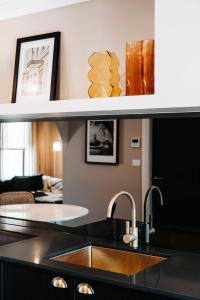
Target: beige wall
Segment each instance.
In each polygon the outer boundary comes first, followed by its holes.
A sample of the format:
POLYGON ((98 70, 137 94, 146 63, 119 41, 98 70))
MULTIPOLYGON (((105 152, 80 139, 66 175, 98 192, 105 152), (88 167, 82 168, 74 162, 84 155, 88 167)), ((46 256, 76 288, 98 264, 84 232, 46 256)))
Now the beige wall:
MULTIPOLYGON (((85 122, 69 122, 68 139, 67 136, 67 131, 63 133, 64 143, 64 203, 67 203, 81 205, 89 208, 90 214, 85 218, 86 222, 102 219, 106 217, 106 213, 109 200, 116 193, 122 190, 126 190, 133 194, 136 201, 137 211, 137 219, 141 219, 141 168, 131 166, 132 159, 141 159, 141 148, 130 148, 130 138, 134 136, 141 137, 141 120, 120 120, 120 126, 119 139, 120 143, 119 156, 119 165, 115 166, 110 166, 90 164, 85 164, 85 122)), ((130 205, 127 199, 124 198, 118 201, 116 215, 124 218, 131 217, 130 209, 130 205)), ((84 222, 83 218, 80 222, 84 222)))
POLYGON ((61 31, 61 46, 60 69, 58 93, 58 98, 63 99, 72 98, 87 97, 87 90, 90 84, 87 78, 87 74, 89 67, 87 62, 88 58, 94 51, 109 50, 115 51, 119 55, 121 62, 121 67, 120 71, 122 78, 121 83, 124 91, 125 55, 125 41, 148 39, 154 37, 154 0, 95 0, 90 2, 57 9, 21 17, 14 19, 0 22, 1 49, 0 54, 0 102, 9 102, 11 98, 15 56, 16 39, 22 37, 57 31, 61 31))

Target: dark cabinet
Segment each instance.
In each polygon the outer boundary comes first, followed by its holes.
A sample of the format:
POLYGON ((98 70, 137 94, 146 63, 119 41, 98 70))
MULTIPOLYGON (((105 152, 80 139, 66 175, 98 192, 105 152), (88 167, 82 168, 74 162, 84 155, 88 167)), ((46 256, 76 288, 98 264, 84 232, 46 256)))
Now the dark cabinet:
POLYGON ((128 288, 106 284, 103 283, 90 280, 80 279, 76 279, 75 282, 75 299, 78 300, 90 300, 88 299, 95 300, 177 300, 177 299, 165 296, 162 296, 136 290, 128 288), (85 292, 92 292, 89 294, 84 294, 79 292, 78 289, 82 283, 82 291, 85 292))
POLYGON ((149 293, 105 283, 81 278, 74 278, 64 274, 25 265, 16 263, 6 262, 1 263, 2 269, 1 276, 2 274, 1 289, 1 296, 0 300, 54 300, 132 300, 175 300, 177 299, 156 295, 149 293), (54 282, 55 287, 53 286, 52 281, 54 282), (62 286, 64 288, 58 288, 62 286))
POLYGON ((4 263, 3 265, 2 296, 2 300, 15 300, 19 299, 22 300, 46 300, 44 299, 53 300, 74 300, 74 281, 69 277, 65 275, 55 272, 51 272, 47 270, 36 268, 31 267, 19 264, 9 263, 4 263), (60 277, 67 283, 67 288, 57 288, 52 286, 52 280, 60 277))
POLYGON ((75 290, 75 299, 78 300, 86 300, 84 299, 99 300, 127 300, 131 299, 138 300, 140 299, 136 297, 135 292, 134 290, 127 289, 122 287, 114 286, 107 284, 102 283, 89 280, 81 279, 77 279, 75 282, 76 289, 75 290), (84 294, 84 292, 88 292, 90 294, 84 294), (81 290, 82 288, 82 292, 81 294, 81 290), (85 289, 84 287, 85 284, 85 289))

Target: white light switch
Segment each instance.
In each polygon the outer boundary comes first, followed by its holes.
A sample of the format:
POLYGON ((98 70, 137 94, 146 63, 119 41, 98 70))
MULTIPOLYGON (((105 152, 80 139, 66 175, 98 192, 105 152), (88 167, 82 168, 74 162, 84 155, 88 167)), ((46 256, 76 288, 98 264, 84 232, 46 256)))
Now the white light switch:
POLYGON ((138 160, 134 159, 136 160, 132 160, 132 166, 141 166, 141 160, 137 159, 138 160))

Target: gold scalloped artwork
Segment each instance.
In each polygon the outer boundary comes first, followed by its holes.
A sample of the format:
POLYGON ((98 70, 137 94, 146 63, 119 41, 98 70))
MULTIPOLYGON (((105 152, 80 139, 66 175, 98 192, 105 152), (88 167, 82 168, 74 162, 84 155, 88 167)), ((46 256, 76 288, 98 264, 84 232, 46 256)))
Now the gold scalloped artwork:
POLYGON ((92 69, 88 73, 88 78, 92 83, 88 90, 89 98, 111 97, 120 96, 121 92, 121 88, 119 86, 120 77, 119 72, 119 68, 120 62, 117 56, 114 52, 104 51, 100 52, 95 52, 89 57, 88 62, 92 69))

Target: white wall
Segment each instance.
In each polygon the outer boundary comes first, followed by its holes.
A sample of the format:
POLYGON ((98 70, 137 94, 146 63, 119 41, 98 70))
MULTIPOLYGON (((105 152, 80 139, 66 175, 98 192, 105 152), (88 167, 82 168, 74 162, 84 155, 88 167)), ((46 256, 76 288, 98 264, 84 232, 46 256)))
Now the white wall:
POLYGON ((200 106, 200 78, 199 74, 200 66, 200 17, 200 0, 156 0, 156 22, 155 26, 156 32, 156 74, 156 92, 157 96, 155 99, 157 103, 157 107, 164 105, 170 107, 180 106, 185 107, 200 106))

